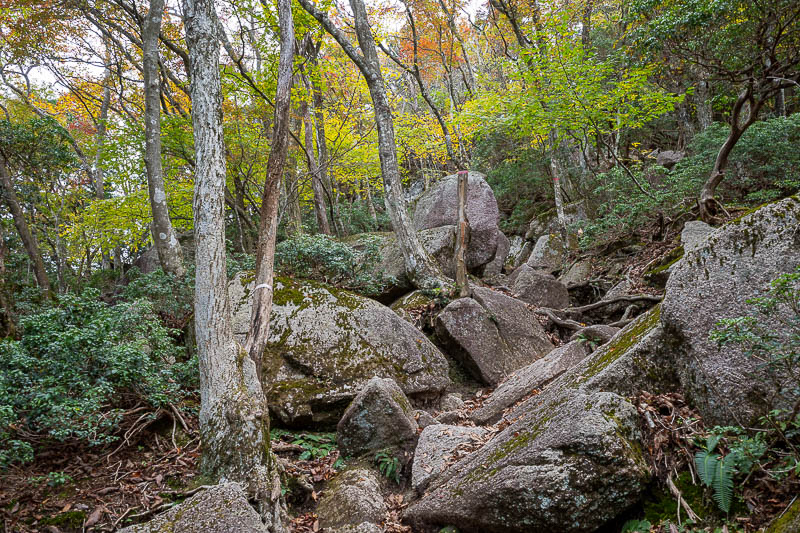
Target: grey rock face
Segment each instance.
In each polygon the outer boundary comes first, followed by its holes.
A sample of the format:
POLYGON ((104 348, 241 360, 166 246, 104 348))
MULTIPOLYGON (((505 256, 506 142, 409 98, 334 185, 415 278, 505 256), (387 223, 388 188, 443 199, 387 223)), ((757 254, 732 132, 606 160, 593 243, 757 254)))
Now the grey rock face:
MULTIPOLYGON (((498 242, 498 230, 499 213, 496 200, 493 192, 482 174, 470 171, 468 179, 468 190, 466 211, 470 226, 470 241, 467 249, 466 260, 468 269, 476 269, 488 263, 494 258, 498 242)), ((457 175, 453 174, 442 179, 418 199, 414 212, 413 221, 416 229, 421 230, 457 224, 457 175)))
POLYGON ((414 417, 414 411, 405 395, 393 380, 377 378, 370 379, 348 407, 337 426, 337 443, 344 456, 357 456, 370 452, 395 447, 404 447, 415 439, 418 427, 414 417))
POLYGON ((502 232, 498 231, 497 242, 497 247, 495 257, 484 267, 483 274, 484 277, 491 277, 502 273, 504 267, 511 247, 511 244, 509 240, 502 232))
POLYGON ((500 418, 504 410, 518 402, 537 389, 541 388, 564 372, 578 363, 586 357, 587 352, 583 344, 579 342, 571 342, 563 346, 557 347, 541 359, 515 372, 485 399, 481 407, 472 412, 471 417, 476 424, 483 425, 494 423, 500 418))
POLYGON ((215 486, 196 494, 177 506, 157 516, 149 522, 124 528, 120 533, 229 533, 234 531, 244 533, 268 533, 268 529, 262 522, 258 514, 250 504, 242 487, 234 482, 215 486))
POLYGON ((416 421, 419 428, 423 429, 428 426, 436 424, 434 417, 426 411, 422 410, 416 410, 414 413, 414 417, 416 421))
POLYGON ((529 364, 552 350, 553 346, 533 313, 523 302, 487 288, 477 287, 473 292, 474 298, 460 298, 450 303, 436 318, 436 331, 438 336, 453 349, 453 353, 476 378, 488 384, 497 384, 514 371, 529 364))
POLYGON ((592 275, 592 264, 591 260, 583 259, 571 265, 565 273, 560 276, 558 280, 566 286, 569 287, 582 283, 590 279, 592 275))
POLYGON ((317 509, 320 525, 324 528, 343 528, 338 531, 350 531, 354 532, 370 531, 370 526, 380 523, 384 519, 387 509, 382 496, 379 482, 374 473, 365 469, 353 469, 344 471, 335 477, 320 499, 317 509))
MULTIPOLYGON (((770 282, 780 274, 793 271, 800 262, 800 200, 792 197, 770 205, 719 228, 705 239, 700 247, 687 252, 675 266, 667 283, 662 315, 664 329, 681 354, 675 359, 682 387, 708 424, 732 425, 747 424, 765 409, 759 399, 768 393, 767 384, 757 378, 766 370, 737 346, 729 345, 719 348, 708 336, 720 319, 754 314, 753 306, 746 301, 764 294, 770 282)), ((774 376, 779 382, 789 376, 774 376)), ((773 384, 769 390, 776 390, 773 384)))
POLYGON ((514 272, 512 291, 517 298, 536 307, 547 307, 555 309, 565 309, 570 304, 568 289, 563 283, 557 280, 549 273, 536 270, 524 264, 514 272))
POLYGON ((513 264, 513 267, 516 268, 526 263, 530 256, 534 247, 534 243, 530 241, 525 241, 525 242, 517 255, 513 264))
POLYGON ((440 404, 441 410, 445 411, 456 410, 462 409, 465 405, 465 404, 461 397, 455 394, 446 394, 442 399, 440 404))
POLYGON ((536 406, 480 449, 446 470, 436 483, 436 487, 407 509, 406 517, 416 524, 451 524, 466 532, 509 533, 524 533, 535 531, 586 532, 593 531, 637 500, 648 482, 648 470, 638 444, 638 414, 633 406, 617 394, 601 392, 589 394, 575 392, 570 395, 562 395, 551 403, 536 406))
POLYGON ((559 270, 563 267, 564 257, 564 248, 563 241, 558 234, 552 233, 541 236, 536 242, 530 256, 526 262, 528 266, 535 269, 544 270, 551 272, 555 272, 559 270))
POLYGON ((685 153, 681 151, 666 150, 658 153, 656 157, 656 164, 663 167, 670 169, 681 160, 685 157, 685 153))
POLYGON ((523 238, 517 235, 514 235, 509 238, 509 251, 506 260, 506 264, 510 267, 518 266, 518 261, 521 253, 526 242, 523 238))
MULTIPOLYGON (((314 425, 331 427, 336 424, 350 401, 367 381, 375 375, 394 379, 406 394, 437 397, 449 383, 447 362, 439 350, 418 330, 387 307, 373 300, 319 283, 277 278, 275 284, 274 306, 270 320, 271 335, 264 357, 264 378, 268 400, 273 414, 285 424, 306 427, 314 425)), ((249 328, 252 285, 244 275, 239 275, 229 284, 234 332, 241 342, 249 328)))
POLYGON ((692 251, 703 246, 706 239, 710 234, 714 232, 714 228, 702 221, 687 221, 681 233, 681 241, 685 252, 692 251))
POLYGON ((419 493, 425 490, 429 484, 448 468, 460 447, 467 447, 473 444, 488 432, 482 428, 438 424, 426 427, 420 435, 412 466, 412 488, 419 493))

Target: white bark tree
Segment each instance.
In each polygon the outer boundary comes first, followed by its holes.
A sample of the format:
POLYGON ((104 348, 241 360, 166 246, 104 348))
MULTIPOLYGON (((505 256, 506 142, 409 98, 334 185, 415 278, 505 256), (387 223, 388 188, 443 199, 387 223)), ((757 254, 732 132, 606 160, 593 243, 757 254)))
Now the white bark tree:
POLYGON ((451 281, 444 276, 436 263, 423 247, 411 223, 402 187, 396 150, 394 127, 389 103, 386 93, 375 42, 370 28, 365 5, 362 0, 349 0, 354 14, 355 29, 361 53, 357 50, 340 29, 310 0, 298 0, 302 7, 317 20, 336 41, 359 69, 365 78, 372 98, 378 135, 379 155, 384 187, 386 209, 392 223, 393 229, 404 257, 406 271, 411 282, 419 288, 451 287, 451 281))
POLYGON ((267 403, 254 362, 233 337, 227 286, 224 223, 224 197, 226 170, 221 113, 222 98, 219 65, 219 46, 213 0, 184 0, 186 39, 190 55, 191 96, 196 165, 193 202, 196 254, 195 321, 197 351, 199 356, 201 401, 200 420, 203 447, 203 469, 211 478, 242 483, 259 506, 259 511, 272 532, 284 532, 285 508, 282 502, 277 466, 269 446, 269 419, 267 403))
POLYGON ((145 95, 145 159, 150 203, 153 218, 151 230, 154 243, 163 270, 181 278, 185 273, 182 249, 170 219, 164 185, 161 155, 161 128, 160 99, 161 95, 159 65, 159 37, 164 8, 164 0, 150 0, 149 10, 142 24, 143 71, 145 95))

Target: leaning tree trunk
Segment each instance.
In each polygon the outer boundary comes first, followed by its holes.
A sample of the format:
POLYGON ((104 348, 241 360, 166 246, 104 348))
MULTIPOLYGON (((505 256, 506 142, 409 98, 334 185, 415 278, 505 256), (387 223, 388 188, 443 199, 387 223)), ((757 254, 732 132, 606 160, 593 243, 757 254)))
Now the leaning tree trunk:
POLYGON ((364 75, 372 98, 378 135, 379 155, 384 184, 385 204, 399 245, 404 257, 406 271, 411 282, 419 288, 451 287, 451 282, 441 272, 438 266, 421 244, 408 216, 405 198, 403 193, 396 150, 392 115, 386 93, 374 40, 370 29, 365 6, 362 0, 349 0, 354 13, 356 34, 363 56, 359 53, 335 24, 309 0, 298 0, 302 7, 313 16, 338 43, 364 75))
POLYGON ((294 34, 291 6, 291 0, 278 0, 278 10, 281 42, 274 112, 272 145, 267 164, 267 173, 260 214, 259 240, 257 245, 255 283, 250 327, 245 344, 245 349, 256 366, 257 372, 260 379, 262 364, 262 355, 266 347, 269 335, 269 319, 273 302, 274 268, 274 257, 278 224, 277 220, 280 184, 286 162, 289 144, 289 115, 291 98, 294 34))
POLYGON ((145 95, 145 159, 150 203, 153 218, 152 233, 154 244, 163 270, 181 278, 185 273, 182 249, 170 219, 164 185, 161 157, 160 91, 159 58, 159 37, 164 7, 164 0, 150 0, 150 6, 142 26, 143 68, 145 95))
POLYGON ((732 110, 730 131, 727 138, 721 147, 717 155, 714 166, 708 179, 703 186, 698 199, 698 204, 701 219, 707 221, 713 221, 716 213, 718 203, 715 198, 716 189, 723 179, 728 165, 729 157, 736 144, 744 133, 756 120, 760 109, 764 102, 763 98, 754 98, 753 87, 749 86, 739 94, 732 110), (742 122, 742 113, 747 106, 747 115, 742 122))
POLYGON ((221 112, 222 99, 219 66, 219 52, 213 0, 184 0, 186 39, 190 55, 191 98, 196 164, 193 202, 196 254, 195 329, 200 371, 201 408, 199 417, 203 447, 203 469, 211 478, 241 482, 259 505, 261 514, 272 532, 283 531, 284 510, 280 498, 280 483, 275 462, 269 447, 269 419, 267 402, 253 361, 235 341, 233 336, 227 287, 224 214, 224 198, 226 171, 221 112))
POLYGON ((31 231, 19 202, 17 195, 12 183, 5 156, 0 152, 0 186, 2 186, 5 202, 11 212, 14 224, 22 241, 33 267, 35 277, 38 286, 47 296, 51 295, 51 286, 45 268, 39 245, 35 235, 31 231))

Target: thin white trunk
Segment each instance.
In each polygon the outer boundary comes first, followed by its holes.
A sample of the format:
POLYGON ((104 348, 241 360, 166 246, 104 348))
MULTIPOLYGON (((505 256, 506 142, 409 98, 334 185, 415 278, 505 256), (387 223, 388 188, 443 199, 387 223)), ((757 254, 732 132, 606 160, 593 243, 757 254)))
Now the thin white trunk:
POLYGON ((259 510, 271 532, 283 532, 284 509, 280 497, 280 484, 275 463, 269 448, 269 420, 267 402, 253 361, 235 341, 232 330, 227 285, 224 216, 224 198, 226 169, 222 124, 222 100, 219 67, 219 51, 213 0, 184 0, 186 39, 191 59, 190 65, 192 112, 196 164, 193 206, 196 250, 195 322, 197 351, 199 360, 201 401, 200 422, 203 447, 203 469, 211 478, 241 482, 259 505, 259 510))
POLYGON ((145 163, 147 174, 149 196, 153 219, 152 224, 152 236, 163 271, 182 277, 185 273, 182 249, 170 219, 164 185, 161 157, 160 88, 159 59, 159 36, 164 8, 164 0, 150 0, 150 6, 142 26, 143 69, 145 96, 145 163))

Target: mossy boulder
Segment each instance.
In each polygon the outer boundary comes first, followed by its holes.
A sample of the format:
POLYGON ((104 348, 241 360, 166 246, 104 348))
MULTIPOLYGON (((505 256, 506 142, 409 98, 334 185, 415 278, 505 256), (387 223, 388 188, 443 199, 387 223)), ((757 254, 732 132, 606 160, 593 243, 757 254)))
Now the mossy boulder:
POLYGON ((783 512, 782 515, 775 519, 766 530, 766 533, 795 533, 800 531, 800 500, 796 499, 790 507, 783 512))
POLYGON ((415 290, 403 296, 391 304, 390 308, 402 318, 412 324, 416 325, 416 314, 431 305, 433 298, 420 290, 415 290))
POLYGON ((639 442, 638 415, 635 408, 623 398, 613 393, 599 392, 588 394, 581 392, 569 393, 565 391, 555 402, 536 405, 480 449, 449 468, 436 480, 427 494, 407 509, 405 517, 417 525, 454 525, 464 532, 519 533, 535 531, 592 532, 636 502, 646 485, 649 475, 639 442))
MULTIPOLYGON (((291 426, 335 426, 349 403, 368 380, 375 376, 392 378, 407 395, 428 398, 437 398, 449 383, 447 361, 441 353, 422 333, 385 306, 371 299, 317 282, 277 278, 275 282, 274 304, 270 324, 270 339, 264 354, 264 384, 271 411, 283 424, 291 426)), ((249 329, 253 282, 246 274, 240 274, 229 285, 234 333, 241 342, 249 329)))
POLYGON ((536 270, 543 270, 549 272, 555 272, 563 269, 566 249, 560 235, 556 233, 550 233, 542 236, 537 240, 531 253, 525 264, 536 270))
MULTIPOLYGON (((404 257, 393 232, 351 235, 345 239, 346 243, 356 249, 364 245, 365 240, 379 238, 381 260, 375 267, 375 274, 380 273, 387 279, 392 281, 384 285, 383 292, 377 297, 380 301, 388 303, 414 289, 406 273, 404 257)), ((445 275, 454 278, 455 274, 454 260, 455 232, 455 226, 447 225, 419 231, 417 235, 424 249, 434 258, 445 275)))
POLYGON ((198 493, 177 506, 159 515, 149 522, 124 528, 119 533, 228 533, 232 532, 243 533, 267 533, 272 530, 264 525, 255 509, 249 504, 246 494, 240 485, 235 483, 228 483, 215 486, 198 493))
MULTIPOLYGON (((769 408, 762 399, 768 397, 783 384, 790 385, 791 375, 767 374, 768 370, 762 362, 746 354, 742 347, 732 344, 720 346, 708 338, 720 319, 756 314, 755 306, 747 301, 765 295, 770 282, 782 274, 792 272, 800 263, 800 199, 792 197, 763 207, 717 229, 685 254, 674 266, 666 287, 662 319, 668 342, 674 346, 677 372, 686 397, 700 412, 707 424, 732 425, 748 425, 769 408)), ((774 332, 780 335, 783 330, 773 316, 774 332)))

